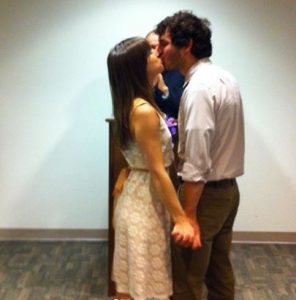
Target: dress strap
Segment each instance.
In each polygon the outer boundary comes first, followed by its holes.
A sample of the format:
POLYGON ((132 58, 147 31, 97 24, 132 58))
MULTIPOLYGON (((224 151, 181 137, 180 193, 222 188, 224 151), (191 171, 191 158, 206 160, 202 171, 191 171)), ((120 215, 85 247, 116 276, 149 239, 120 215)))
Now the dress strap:
POLYGON ((144 168, 141 167, 129 167, 130 170, 133 171, 131 170, 140 171, 149 172, 149 169, 147 168, 142 167, 144 168))
POLYGON ((150 105, 150 103, 141 98, 136 98, 134 101, 132 109, 130 114, 132 115, 136 108, 142 105, 146 104, 150 105))
POLYGON ((134 100, 134 104, 133 107, 131 111, 131 116, 132 114, 136 108, 142 105, 147 104, 154 108, 159 118, 164 119, 164 115, 152 105, 147 101, 141 98, 137 98, 134 100))

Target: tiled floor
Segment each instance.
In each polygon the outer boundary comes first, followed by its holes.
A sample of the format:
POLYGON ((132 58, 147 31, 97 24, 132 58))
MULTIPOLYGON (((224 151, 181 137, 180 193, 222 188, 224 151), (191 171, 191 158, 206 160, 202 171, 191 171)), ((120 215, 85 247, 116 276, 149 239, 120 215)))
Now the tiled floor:
MULTIPOLYGON (((0 300, 72 300, 76 299, 83 300, 102 300, 113 299, 107 297, 107 242, 0 242, 0 300)), ((291 300, 296 299, 296 245, 262 244, 233 244, 232 259, 236 276, 236 300, 291 300)))

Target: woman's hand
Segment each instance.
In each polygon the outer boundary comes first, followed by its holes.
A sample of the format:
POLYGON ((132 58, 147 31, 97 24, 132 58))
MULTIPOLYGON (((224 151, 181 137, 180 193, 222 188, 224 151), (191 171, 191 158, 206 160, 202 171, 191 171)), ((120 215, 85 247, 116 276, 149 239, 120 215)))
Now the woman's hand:
POLYGON ((164 94, 168 93, 168 89, 169 90, 167 85, 165 84, 162 74, 160 74, 162 73, 158 74, 157 78, 156 85, 160 91, 164 94))

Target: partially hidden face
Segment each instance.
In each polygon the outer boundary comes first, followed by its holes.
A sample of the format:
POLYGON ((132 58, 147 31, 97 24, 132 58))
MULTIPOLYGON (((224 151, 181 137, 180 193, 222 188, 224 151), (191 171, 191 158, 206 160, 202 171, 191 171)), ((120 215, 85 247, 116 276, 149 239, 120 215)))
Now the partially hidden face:
POLYGON ((181 50, 172 44, 170 33, 167 29, 164 34, 159 37, 158 54, 161 59, 165 69, 171 70, 172 69, 176 69, 180 66, 181 60, 181 50))
POLYGON ((157 34, 153 32, 151 32, 146 38, 146 39, 150 46, 153 52, 154 50, 156 54, 158 54, 157 50, 159 43, 159 38, 157 34))
POLYGON ((164 69, 161 59, 156 55, 154 51, 151 51, 151 52, 147 60, 147 73, 149 78, 152 83, 158 75, 160 73, 162 73, 164 69))

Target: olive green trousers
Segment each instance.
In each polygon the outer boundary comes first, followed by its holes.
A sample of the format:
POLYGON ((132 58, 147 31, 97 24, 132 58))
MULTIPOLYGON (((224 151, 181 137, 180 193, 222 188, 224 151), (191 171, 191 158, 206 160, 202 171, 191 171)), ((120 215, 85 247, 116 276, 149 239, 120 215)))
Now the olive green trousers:
MULTIPOLYGON (((197 210, 197 216, 201 231, 202 248, 196 250, 180 247, 172 242, 173 283, 174 292, 173 297, 174 300, 201 300, 203 293, 202 288, 205 283, 207 290, 207 300, 234 300, 234 275, 229 255, 232 241, 232 230, 239 204, 239 190, 235 179, 214 182, 210 182, 205 185, 197 210)), ((182 203, 182 185, 179 192, 182 203)))

